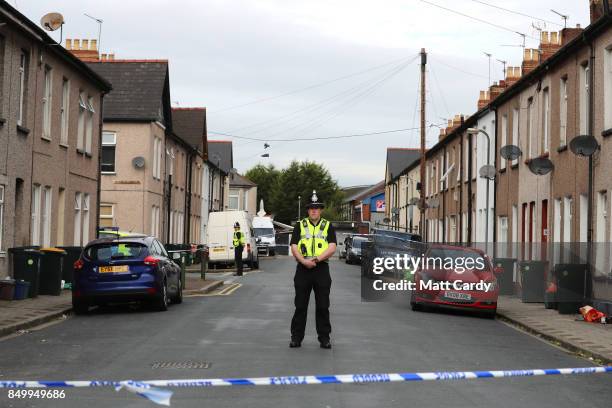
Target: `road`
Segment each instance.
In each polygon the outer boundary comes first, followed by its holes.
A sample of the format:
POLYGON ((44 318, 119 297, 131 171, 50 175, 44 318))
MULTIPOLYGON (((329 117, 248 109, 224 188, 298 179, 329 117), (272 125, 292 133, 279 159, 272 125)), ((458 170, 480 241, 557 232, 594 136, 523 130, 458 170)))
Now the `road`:
MULTIPOLYGON (((293 259, 288 257, 261 260, 261 270, 238 279, 243 285, 227 296, 192 297, 162 313, 126 307, 113 307, 84 316, 75 317, 30 333, 0 341, 0 379, 90 380, 201 378, 392 372, 519 369, 588 366, 592 364, 497 321, 459 313, 411 312, 407 302, 379 303, 360 302, 360 267, 332 261, 332 350, 319 349, 316 339, 313 308, 309 316, 307 334, 302 349, 288 349, 289 325, 293 310, 293 259), (209 362, 209 368, 195 369, 173 368, 153 368, 154 363, 209 362)), ((462 381, 348 385, 322 385, 267 387, 226 387, 211 389, 175 389, 172 407, 407 407, 573 407, 605 407, 612 401, 612 376, 603 375, 568 377, 544 377, 462 381)), ((9 400, 5 389, 0 392, 0 407, 154 407, 153 403, 125 391, 102 389, 67 389, 65 400, 9 400)))

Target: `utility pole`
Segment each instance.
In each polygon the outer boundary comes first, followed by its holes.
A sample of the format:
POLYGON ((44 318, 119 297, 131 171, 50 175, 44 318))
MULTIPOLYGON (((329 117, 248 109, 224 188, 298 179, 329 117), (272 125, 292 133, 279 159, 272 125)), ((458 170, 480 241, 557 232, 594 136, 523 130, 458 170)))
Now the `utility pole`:
POLYGON ((488 81, 487 88, 491 86, 491 59, 492 55, 491 53, 483 52, 484 55, 487 56, 488 60, 488 81))
POLYGON ((420 180, 420 198, 421 204, 420 208, 421 214, 421 231, 420 229, 421 236, 425 237, 425 213, 426 183, 425 176, 426 154, 426 110, 425 112, 426 104, 425 100, 426 96, 426 75, 427 53, 423 47, 421 50, 421 95, 420 94, 421 102, 421 115, 420 120, 421 142, 420 180))

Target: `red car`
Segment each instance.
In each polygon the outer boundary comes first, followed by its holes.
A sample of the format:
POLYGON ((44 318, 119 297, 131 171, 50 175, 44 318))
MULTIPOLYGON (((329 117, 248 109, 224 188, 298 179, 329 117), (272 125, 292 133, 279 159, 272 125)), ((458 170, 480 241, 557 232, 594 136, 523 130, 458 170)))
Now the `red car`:
POLYGON ((458 309, 468 309, 480 311, 485 316, 493 319, 496 315, 497 303, 499 291, 496 276, 503 272, 503 268, 494 268, 490 260, 483 251, 473 248, 435 244, 429 246, 422 260, 427 260, 429 264, 418 266, 414 278, 415 287, 411 294, 411 308, 416 311, 422 309, 424 305, 428 305, 458 309), (443 259, 442 266, 434 260, 443 259))

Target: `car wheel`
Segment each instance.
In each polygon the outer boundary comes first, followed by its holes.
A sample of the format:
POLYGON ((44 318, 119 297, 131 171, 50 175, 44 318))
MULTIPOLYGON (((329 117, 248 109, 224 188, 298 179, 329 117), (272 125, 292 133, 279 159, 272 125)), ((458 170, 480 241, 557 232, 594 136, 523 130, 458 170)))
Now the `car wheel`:
POLYGON ((73 302, 72 306, 73 308, 73 312, 77 315, 84 315, 88 313, 89 309, 89 304, 85 302, 79 301, 75 301, 77 302, 73 302))
POLYGON ((172 301, 174 304, 178 304, 182 303, 183 299, 183 287, 182 280, 179 276, 178 283, 177 294, 172 300, 172 301))
POLYGON ((258 254, 256 258, 253 265, 255 267, 251 269, 259 269, 259 259, 258 254))
POLYGON ((493 310, 489 310, 481 312, 482 317, 489 319, 495 319, 497 314, 496 311, 496 309, 491 309, 493 310))
POLYGON ((275 256, 275 252, 276 251, 273 250, 269 251, 269 256, 275 256))
POLYGON ((159 297, 156 302, 156 309, 159 311, 166 311, 168 308, 169 299, 168 298, 167 283, 164 279, 162 286, 161 287, 161 293, 159 297))

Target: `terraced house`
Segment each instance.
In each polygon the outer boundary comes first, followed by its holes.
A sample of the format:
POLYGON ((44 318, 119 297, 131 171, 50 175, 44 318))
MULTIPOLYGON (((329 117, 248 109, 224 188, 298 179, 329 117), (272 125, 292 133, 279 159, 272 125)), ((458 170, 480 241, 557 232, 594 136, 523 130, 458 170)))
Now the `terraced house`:
POLYGON ((97 204, 99 200, 99 167, 101 108, 104 95, 112 89, 110 83, 61 47, 38 26, 4 1, 0 1, 0 127, 0 278, 8 274, 8 250, 14 247, 34 245, 81 245, 94 236, 97 222, 97 204))

